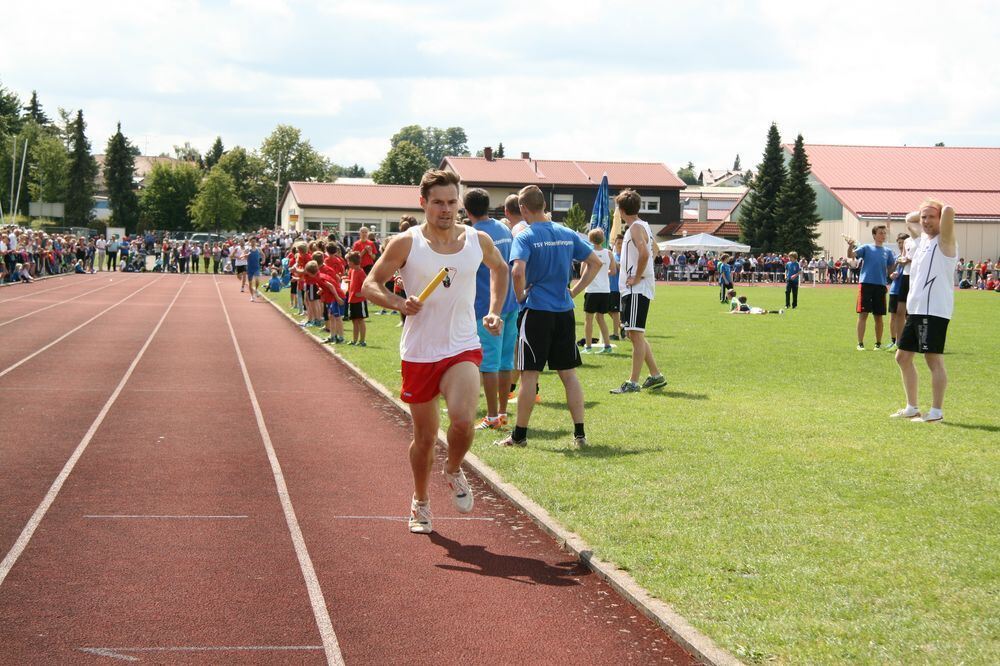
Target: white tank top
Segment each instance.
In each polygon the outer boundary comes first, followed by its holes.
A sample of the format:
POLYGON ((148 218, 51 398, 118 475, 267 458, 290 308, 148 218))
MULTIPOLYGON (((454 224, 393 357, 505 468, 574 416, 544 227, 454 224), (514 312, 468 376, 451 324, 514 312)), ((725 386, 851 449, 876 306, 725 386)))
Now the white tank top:
POLYGON ((640 219, 636 219, 625 232, 625 237, 623 242, 621 267, 619 275, 619 290, 622 295, 632 293, 644 295, 651 301, 654 297, 655 287, 653 241, 651 231, 647 223, 640 219), (646 235, 646 245, 649 256, 643 273, 640 280, 630 287, 625 284, 628 277, 634 277, 638 260, 638 252, 630 232, 632 225, 639 225, 644 231, 646 235))
POLYGON ((594 251, 601 262, 601 267, 592 282, 585 288, 585 293, 610 293, 610 279, 609 270, 611 259, 611 254, 608 249, 604 248, 594 251))
POLYGON ((954 305, 953 278, 958 254, 956 245, 954 257, 948 257, 943 254, 939 246, 939 236, 932 238, 923 235, 917 242, 917 246, 912 257, 912 264, 906 308, 909 315, 928 315, 948 319, 952 318, 954 305))
POLYGON ((474 308, 477 270, 484 259, 477 232, 469 226, 465 231, 465 244, 459 252, 452 254, 440 254, 431 248, 419 225, 406 232, 413 240, 404 266, 399 271, 407 295, 419 295, 442 268, 448 268, 448 276, 424 302, 420 313, 406 318, 400 343, 400 358, 405 361, 425 363, 435 362, 480 347, 474 308))

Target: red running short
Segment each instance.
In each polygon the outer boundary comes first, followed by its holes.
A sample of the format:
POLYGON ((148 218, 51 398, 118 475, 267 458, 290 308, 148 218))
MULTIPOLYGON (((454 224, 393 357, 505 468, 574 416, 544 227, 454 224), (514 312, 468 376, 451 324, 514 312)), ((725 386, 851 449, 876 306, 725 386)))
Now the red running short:
POLYGON ((435 398, 440 392, 440 381, 447 370, 458 363, 465 362, 472 362, 478 367, 481 363, 483 357, 481 348, 462 352, 453 356, 429 363, 402 361, 402 381, 401 400, 406 403, 423 403, 435 398))

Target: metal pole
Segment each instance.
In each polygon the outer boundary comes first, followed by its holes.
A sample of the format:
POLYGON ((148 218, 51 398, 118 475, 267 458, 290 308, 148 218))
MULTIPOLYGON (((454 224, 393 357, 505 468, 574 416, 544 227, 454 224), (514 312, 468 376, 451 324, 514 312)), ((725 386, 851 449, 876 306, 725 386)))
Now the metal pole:
POLYGON ((16 157, 17 139, 16 135, 13 139, 13 147, 11 155, 11 172, 10 195, 9 209, 13 217, 15 176, 16 170, 16 157))
POLYGON ((281 165, 282 156, 279 153, 278 160, 278 173, 276 183, 276 194, 275 217, 274 229, 277 230, 280 224, 279 219, 280 193, 281 165))
POLYGON ((26 154, 28 146, 28 140, 25 138, 20 174, 18 179, 17 194, 15 201, 14 207, 12 210, 12 214, 16 219, 17 209, 19 206, 20 193, 23 186, 23 176, 26 160, 26 154))

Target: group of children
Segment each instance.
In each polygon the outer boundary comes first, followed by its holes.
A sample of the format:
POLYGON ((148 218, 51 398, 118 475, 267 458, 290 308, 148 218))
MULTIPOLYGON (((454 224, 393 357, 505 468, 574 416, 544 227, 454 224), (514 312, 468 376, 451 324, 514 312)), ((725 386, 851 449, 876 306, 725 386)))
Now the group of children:
MULTIPOLYGON (((343 319, 352 321, 352 340, 346 344, 366 347, 366 328, 365 321, 368 317, 367 303, 360 291, 367 273, 362 269, 360 253, 353 251, 345 253, 342 245, 334 241, 298 241, 282 262, 282 269, 289 281, 291 302, 297 313, 305 317, 300 327, 324 327, 328 334, 325 343, 340 344, 345 342, 343 319)), ((282 289, 282 274, 274 268, 268 286, 269 292, 282 289)))

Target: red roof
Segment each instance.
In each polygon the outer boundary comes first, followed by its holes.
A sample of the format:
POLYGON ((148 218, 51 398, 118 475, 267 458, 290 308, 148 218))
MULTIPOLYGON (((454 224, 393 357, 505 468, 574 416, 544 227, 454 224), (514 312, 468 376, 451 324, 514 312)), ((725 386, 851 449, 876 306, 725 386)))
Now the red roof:
MULTIPOLYGON (((707 209, 707 221, 721 221, 732 212, 732 208, 727 209, 707 209)), ((697 221, 698 219, 699 213, 697 209, 689 209, 685 208, 682 212, 684 221, 697 221)))
MULTIPOLYGON (((925 197, 937 198, 953 206, 958 217, 1000 217, 1000 148, 901 147, 805 145, 814 177, 824 185, 855 215, 904 214, 913 210, 925 197)), ((786 145, 786 150, 791 151, 793 147, 786 145)))
POLYGON ((300 207, 321 207, 414 210, 419 209, 419 186, 322 183, 293 181, 288 184, 290 191, 300 207))
POLYGON ((459 157, 449 156, 444 158, 443 165, 450 167, 467 183, 526 185, 598 186, 605 172, 612 187, 649 187, 682 189, 686 186, 667 166, 661 163, 575 161, 520 159, 499 159, 489 160, 479 157, 459 157))
POLYGON ((707 233, 715 236, 735 238, 739 236, 740 232, 738 224, 734 222, 711 221, 701 222, 686 220, 681 223, 674 223, 666 225, 657 233, 657 237, 680 237, 686 232, 690 236, 700 233, 707 233))

